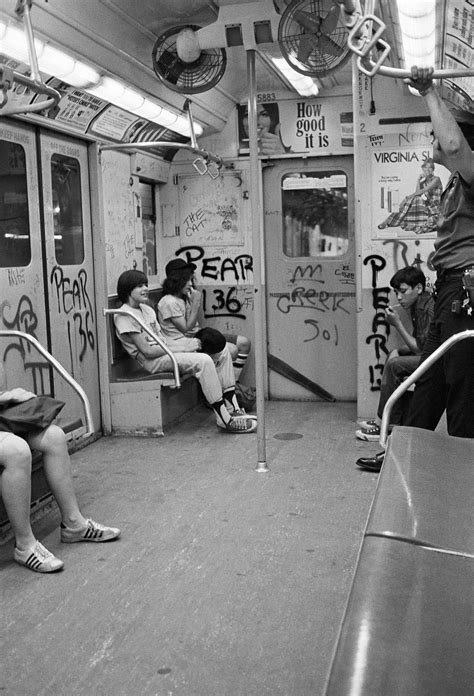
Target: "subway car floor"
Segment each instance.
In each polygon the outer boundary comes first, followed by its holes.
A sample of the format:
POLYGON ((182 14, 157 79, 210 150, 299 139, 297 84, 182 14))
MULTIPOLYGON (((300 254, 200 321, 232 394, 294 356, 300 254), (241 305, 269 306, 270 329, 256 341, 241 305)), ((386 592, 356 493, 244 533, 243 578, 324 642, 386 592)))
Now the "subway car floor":
POLYGON ((0 546, 0 572, 2 623, 0 692, 8 696, 305 696, 322 694, 378 475, 356 468, 356 457, 373 455, 381 446, 356 440, 355 403, 270 402, 265 405, 267 473, 257 473, 257 435, 229 435, 216 429, 211 412, 201 406, 167 431, 163 439, 105 437, 72 455, 75 488, 83 512, 97 521, 121 527, 122 539, 106 544, 60 544, 58 511, 54 506, 33 525, 38 538, 66 564, 63 572, 47 575, 34 573, 12 561, 13 541, 0 546))

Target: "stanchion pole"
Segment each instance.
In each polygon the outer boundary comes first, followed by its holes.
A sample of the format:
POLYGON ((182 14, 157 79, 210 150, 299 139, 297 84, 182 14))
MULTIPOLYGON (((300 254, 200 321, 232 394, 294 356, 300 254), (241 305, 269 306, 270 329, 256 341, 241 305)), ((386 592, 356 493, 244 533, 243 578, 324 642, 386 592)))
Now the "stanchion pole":
POLYGON ((263 366, 265 365, 264 352, 265 348, 264 305, 263 264, 261 220, 261 196, 260 171, 258 153, 255 62, 255 49, 247 49, 247 71, 249 88, 248 107, 250 171, 250 200, 252 235, 253 268, 254 284, 254 317, 256 392, 256 407, 258 424, 257 429, 257 462, 256 471, 263 474, 269 470, 266 459, 265 428, 265 403, 263 366))

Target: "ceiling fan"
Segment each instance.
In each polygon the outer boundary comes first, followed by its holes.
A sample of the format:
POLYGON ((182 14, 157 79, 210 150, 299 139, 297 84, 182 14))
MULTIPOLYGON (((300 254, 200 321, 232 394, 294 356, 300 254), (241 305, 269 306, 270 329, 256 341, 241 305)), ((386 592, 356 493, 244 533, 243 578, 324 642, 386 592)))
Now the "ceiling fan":
POLYGON ((320 0, 293 0, 284 11, 279 24, 278 33, 278 40, 282 54, 291 67, 300 73, 313 77, 322 77, 336 70, 349 60, 351 53, 347 43, 348 31, 342 18, 339 3, 320 0))
POLYGON ((281 11, 272 0, 257 0, 245 4, 245 14, 237 24, 234 17, 242 14, 242 4, 231 2, 221 6, 216 22, 201 28, 194 25, 177 26, 167 30, 156 41, 153 50, 153 67, 160 81, 172 90, 185 94, 204 92, 218 84, 225 72, 227 61, 225 47, 242 45, 244 49, 259 48, 264 44, 278 43, 284 58, 295 71, 311 76, 323 76, 337 69, 350 58, 351 52, 347 45, 347 30, 340 16, 339 4, 333 0, 293 0, 281 11))

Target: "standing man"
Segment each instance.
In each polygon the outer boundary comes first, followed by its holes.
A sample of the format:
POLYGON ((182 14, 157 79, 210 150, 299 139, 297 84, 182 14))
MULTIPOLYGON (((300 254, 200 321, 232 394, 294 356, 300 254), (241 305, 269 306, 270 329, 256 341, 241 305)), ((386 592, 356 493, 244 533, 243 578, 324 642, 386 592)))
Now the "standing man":
MULTIPOLYGON (((474 154, 461 129, 440 96, 433 82, 433 68, 419 68, 414 66, 406 82, 423 96, 429 111, 433 129, 433 160, 447 168, 452 174, 442 195, 435 250, 432 263, 437 272, 434 316, 421 357, 422 362, 451 336, 467 329, 474 329, 474 154)), ((446 408, 448 433, 452 436, 474 438, 473 402, 474 398, 474 339, 468 338, 455 344, 417 381, 406 425, 432 430, 435 429, 446 408)), ((356 465, 372 471, 380 470, 383 460, 383 452, 370 459, 358 460, 356 465)))

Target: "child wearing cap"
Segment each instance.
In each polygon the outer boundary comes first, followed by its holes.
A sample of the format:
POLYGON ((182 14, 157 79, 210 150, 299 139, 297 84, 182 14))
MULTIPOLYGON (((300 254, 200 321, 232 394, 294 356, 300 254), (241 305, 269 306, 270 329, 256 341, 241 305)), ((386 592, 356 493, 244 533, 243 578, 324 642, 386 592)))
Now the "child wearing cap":
POLYGON ((113 315, 117 335, 127 352, 148 372, 153 373, 172 369, 171 359, 163 350, 142 328, 135 318, 140 318, 157 337, 164 341, 175 355, 181 374, 193 374, 200 383, 204 396, 215 413, 217 426, 227 432, 240 434, 254 432, 257 426, 256 418, 245 414, 239 407, 235 394, 235 379, 230 354, 226 348, 212 357, 204 353, 197 352, 202 346, 197 338, 180 335, 182 339, 173 341, 164 336, 159 326, 155 312, 148 304, 148 279, 142 271, 130 270, 120 274, 117 285, 117 295, 122 304, 120 308, 126 310, 128 315, 113 315))
MULTIPOLYGON (((158 318, 164 335, 172 341, 179 341, 184 336, 195 336, 200 329, 198 318, 201 307, 202 292, 195 287, 195 277, 196 265, 181 258, 174 258, 165 267, 166 278, 163 283, 163 296, 157 307, 158 318)), ((250 354, 251 344, 247 337, 239 335, 226 335, 227 346, 233 362, 235 378, 239 378, 250 354)))

